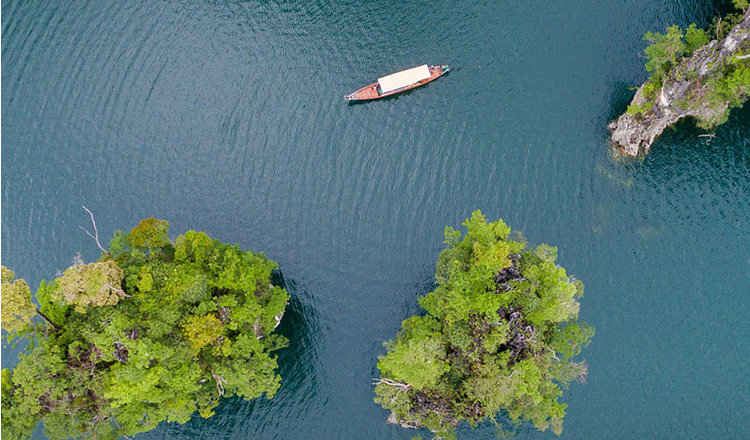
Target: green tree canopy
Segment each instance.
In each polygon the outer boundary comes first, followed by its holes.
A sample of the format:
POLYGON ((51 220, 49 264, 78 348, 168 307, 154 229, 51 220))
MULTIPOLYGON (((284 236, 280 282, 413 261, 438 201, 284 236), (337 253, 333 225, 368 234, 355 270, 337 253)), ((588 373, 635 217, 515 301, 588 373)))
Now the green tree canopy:
POLYGON ((36 295, 43 316, 55 326, 31 320, 37 308, 31 303, 31 292, 23 280, 12 281, 14 273, 3 267, 2 290, 3 327, 11 336, 27 336, 30 340, 15 369, 2 371, 2 418, 3 438, 26 439, 41 420, 48 439, 81 438, 116 438, 149 430, 162 421, 184 423, 197 411, 204 417, 211 417, 221 397, 236 395, 248 400, 264 395, 272 398, 281 380, 274 372, 277 365, 272 352, 286 345, 286 339, 273 333, 290 298, 282 288, 271 285, 271 273, 278 266, 263 255, 241 250, 238 246, 222 243, 201 232, 189 231, 172 242, 168 236, 168 222, 147 218, 128 234, 118 231, 99 262, 72 265, 56 281, 41 284, 36 295))
POLYGON ((693 52, 706 44, 710 41, 710 33, 705 30, 697 28, 696 24, 692 23, 685 31, 685 44, 686 42, 685 55, 687 56, 691 55, 693 52))
POLYGON ((516 421, 529 420, 539 429, 560 433, 566 405, 558 400, 563 391, 573 379, 583 381, 586 374, 586 364, 571 360, 593 336, 593 328, 578 320, 579 298, 583 292, 582 282, 572 279, 556 262, 556 249, 545 244, 531 250, 521 238, 510 239, 511 229, 501 220, 489 224, 478 210, 463 224, 468 228, 465 235, 447 226, 445 234, 447 247, 437 259, 436 289, 419 300, 428 313, 405 320, 396 339, 385 343, 387 353, 379 358, 380 379, 376 380, 376 401, 392 412, 391 420, 412 427, 427 427, 442 437, 451 437, 459 423, 466 421, 473 425, 503 412, 516 421))
POLYGON ((732 4, 738 11, 722 17, 715 17, 709 30, 704 30, 697 27, 695 23, 691 24, 684 30, 677 25, 669 26, 664 34, 657 32, 647 32, 643 38, 650 43, 644 50, 647 60, 645 64, 646 70, 652 74, 649 80, 656 88, 661 87, 663 78, 671 69, 677 65, 680 59, 691 55, 698 49, 709 43, 712 38, 723 39, 735 25, 742 20, 744 11, 748 9, 749 0, 732 0, 732 4))
POLYGON ((53 300, 73 306, 78 313, 86 313, 87 306, 104 306, 117 304, 121 296, 127 296, 120 287, 123 277, 123 271, 113 259, 86 264, 76 264, 66 269, 62 277, 55 280, 58 288, 51 292, 53 300))
POLYGON ((31 294, 29 286, 25 280, 21 279, 14 281, 15 273, 2 265, 2 307, 1 312, 2 328, 10 333, 16 333, 22 330, 31 324, 33 316, 36 314, 36 308, 31 301, 31 294))
POLYGON ((684 32, 679 26, 674 25, 667 28, 665 35, 658 32, 647 32, 643 38, 651 44, 644 50, 647 60, 645 67, 648 72, 652 73, 653 77, 658 81, 686 52, 686 45, 683 40, 684 32))
POLYGON ((133 247, 148 247, 159 248, 169 243, 168 231, 169 223, 164 220, 158 220, 154 218, 148 218, 141 221, 136 227, 132 228, 128 235, 130 243, 133 247))

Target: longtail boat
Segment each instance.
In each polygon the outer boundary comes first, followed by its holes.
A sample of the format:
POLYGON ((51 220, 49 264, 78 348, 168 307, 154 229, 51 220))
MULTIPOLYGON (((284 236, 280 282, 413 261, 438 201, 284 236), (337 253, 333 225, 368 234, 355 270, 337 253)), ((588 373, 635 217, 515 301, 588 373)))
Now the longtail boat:
POLYGON ((378 79, 377 82, 364 87, 344 97, 345 101, 362 101, 373 100, 395 95, 396 94, 422 86, 448 73, 450 69, 447 65, 430 66, 423 65, 401 71, 378 79))

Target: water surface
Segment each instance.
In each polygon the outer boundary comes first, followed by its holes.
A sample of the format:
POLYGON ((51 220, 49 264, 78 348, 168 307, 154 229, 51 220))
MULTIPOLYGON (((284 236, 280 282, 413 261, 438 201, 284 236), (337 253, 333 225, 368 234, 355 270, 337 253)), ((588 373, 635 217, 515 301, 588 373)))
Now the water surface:
MULTIPOLYGON (((78 251, 89 261, 97 257, 97 247, 77 226, 89 222, 81 203, 96 213, 101 235, 130 228, 147 215, 170 220, 173 236, 192 228, 266 254, 279 263, 293 302, 281 329, 292 342, 280 355, 282 387, 273 400, 226 400, 212 419, 162 426, 138 439, 409 439, 416 432, 385 424, 387 413, 372 402, 372 380, 383 340, 394 337, 403 319, 419 311, 416 299, 429 291, 445 224, 457 226, 476 208, 521 230, 531 242, 558 245, 561 264, 587 284, 581 314, 598 332, 583 355, 591 367, 587 386, 574 384, 564 398, 569 405, 562 439, 740 439, 750 437, 750 251, 750 108, 736 111, 708 145, 689 122, 663 134, 644 161, 615 159, 606 143, 606 123, 624 110, 635 86, 644 80, 641 34, 673 24, 705 23, 727 4, 707 1, 450 1, 241 2, 223 1, 2 1, 2 261, 34 285, 68 266, 78 251), (466 66, 425 87, 391 100, 346 106, 343 96, 382 75, 424 63, 466 66)), ((461 438, 491 439, 493 430, 486 425, 475 432, 461 431, 461 438)), ((523 426, 517 439, 556 438, 523 426)), ((3 367, 15 365, 15 351, 5 348, 3 367)))

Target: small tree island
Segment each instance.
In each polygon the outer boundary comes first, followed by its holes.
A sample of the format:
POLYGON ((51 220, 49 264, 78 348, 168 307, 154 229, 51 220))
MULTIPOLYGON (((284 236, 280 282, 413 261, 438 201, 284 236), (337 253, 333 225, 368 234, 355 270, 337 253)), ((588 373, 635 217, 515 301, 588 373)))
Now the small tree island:
POLYGON ((645 69, 651 73, 650 78, 639 88, 626 112, 609 125, 612 143, 626 156, 636 156, 641 153, 647 153, 654 140, 668 127, 685 117, 693 117, 699 127, 710 130, 723 123, 728 119, 730 109, 741 106, 750 96, 750 8, 747 0, 733 0, 733 4, 740 12, 716 19, 708 31, 698 29, 694 24, 683 30, 676 26, 668 27, 666 34, 648 32, 644 38, 652 44, 645 49, 647 61, 645 69))
POLYGON ((530 250, 523 238, 510 239, 511 229, 501 220, 489 224, 478 210, 463 224, 468 228, 465 235, 447 226, 445 233, 446 249, 439 255, 435 276, 437 288, 418 301, 428 314, 406 319, 396 339, 385 343, 387 354, 379 358, 380 378, 375 380, 375 401, 391 412, 388 422, 412 428, 426 427, 442 438, 454 438, 456 427, 465 420, 473 426, 486 419, 499 426, 496 416, 507 416, 514 421, 531 421, 540 431, 551 427, 556 434, 561 434, 566 405, 558 401, 563 389, 573 380, 584 382, 587 371, 586 363, 571 360, 590 340, 594 333, 593 328, 578 320, 579 304, 577 300, 583 293, 583 284, 567 275, 565 270, 556 264, 556 249, 545 244, 530 250))
POLYGON ((21 338, 29 340, 13 371, 2 369, 2 429, 4 439, 28 438, 41 420, 48 439, 84 438, 113 439, 150 430, 162 421, 186 423, 196 410, 203 418, 212 416, 221 397, 237 395, 249 401, 264 394, 271 398, 280 385, 280 377, 274 373, 277 363, 271 352, 287 345, 284 337, 273 333, 290 298, 285 290, 271 284, 271 273, 278 265, 265 257, 216 240, 201 232, 189 231, 172 242, 168 235, 169 222, 148 218, 126 234, 119 230, 97 262, 85 264, 79 259, 53 282, 42 282, 35 296, 40 307, 34 306, 29 285, 7 268, 2 267, 2 325, 9 339, 21 338))

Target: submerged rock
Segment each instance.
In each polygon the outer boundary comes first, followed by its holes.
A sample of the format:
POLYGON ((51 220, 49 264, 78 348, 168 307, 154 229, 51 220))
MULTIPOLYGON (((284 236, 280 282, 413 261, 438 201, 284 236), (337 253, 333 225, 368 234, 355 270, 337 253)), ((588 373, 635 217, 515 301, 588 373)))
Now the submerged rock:
MULTIPOLYGON (((642 109, 642 111, 625 113, 609 125, 612 143, 626 156, 636 156, 641 153, 647 153, 654 140, 668 127, 685 117, 694 117, 700 127, 711 128, 725 121, 732 103, 727 100, 709 99, 716 80, 725 74, 728 63, 734 59, 750 63, 750 58, 744 55, 750 52, 750 8, 740 21, 722 41, 714 40, 698 49, 689 57, 683 59, 665 75, 661 89, 657 91, 649 90, 646 83, 639 88, 631 103, 631 108, 642 109)), ((740 102, 748 100, 750 84, 743 84, 744 90, 739 91, 740 102)))

